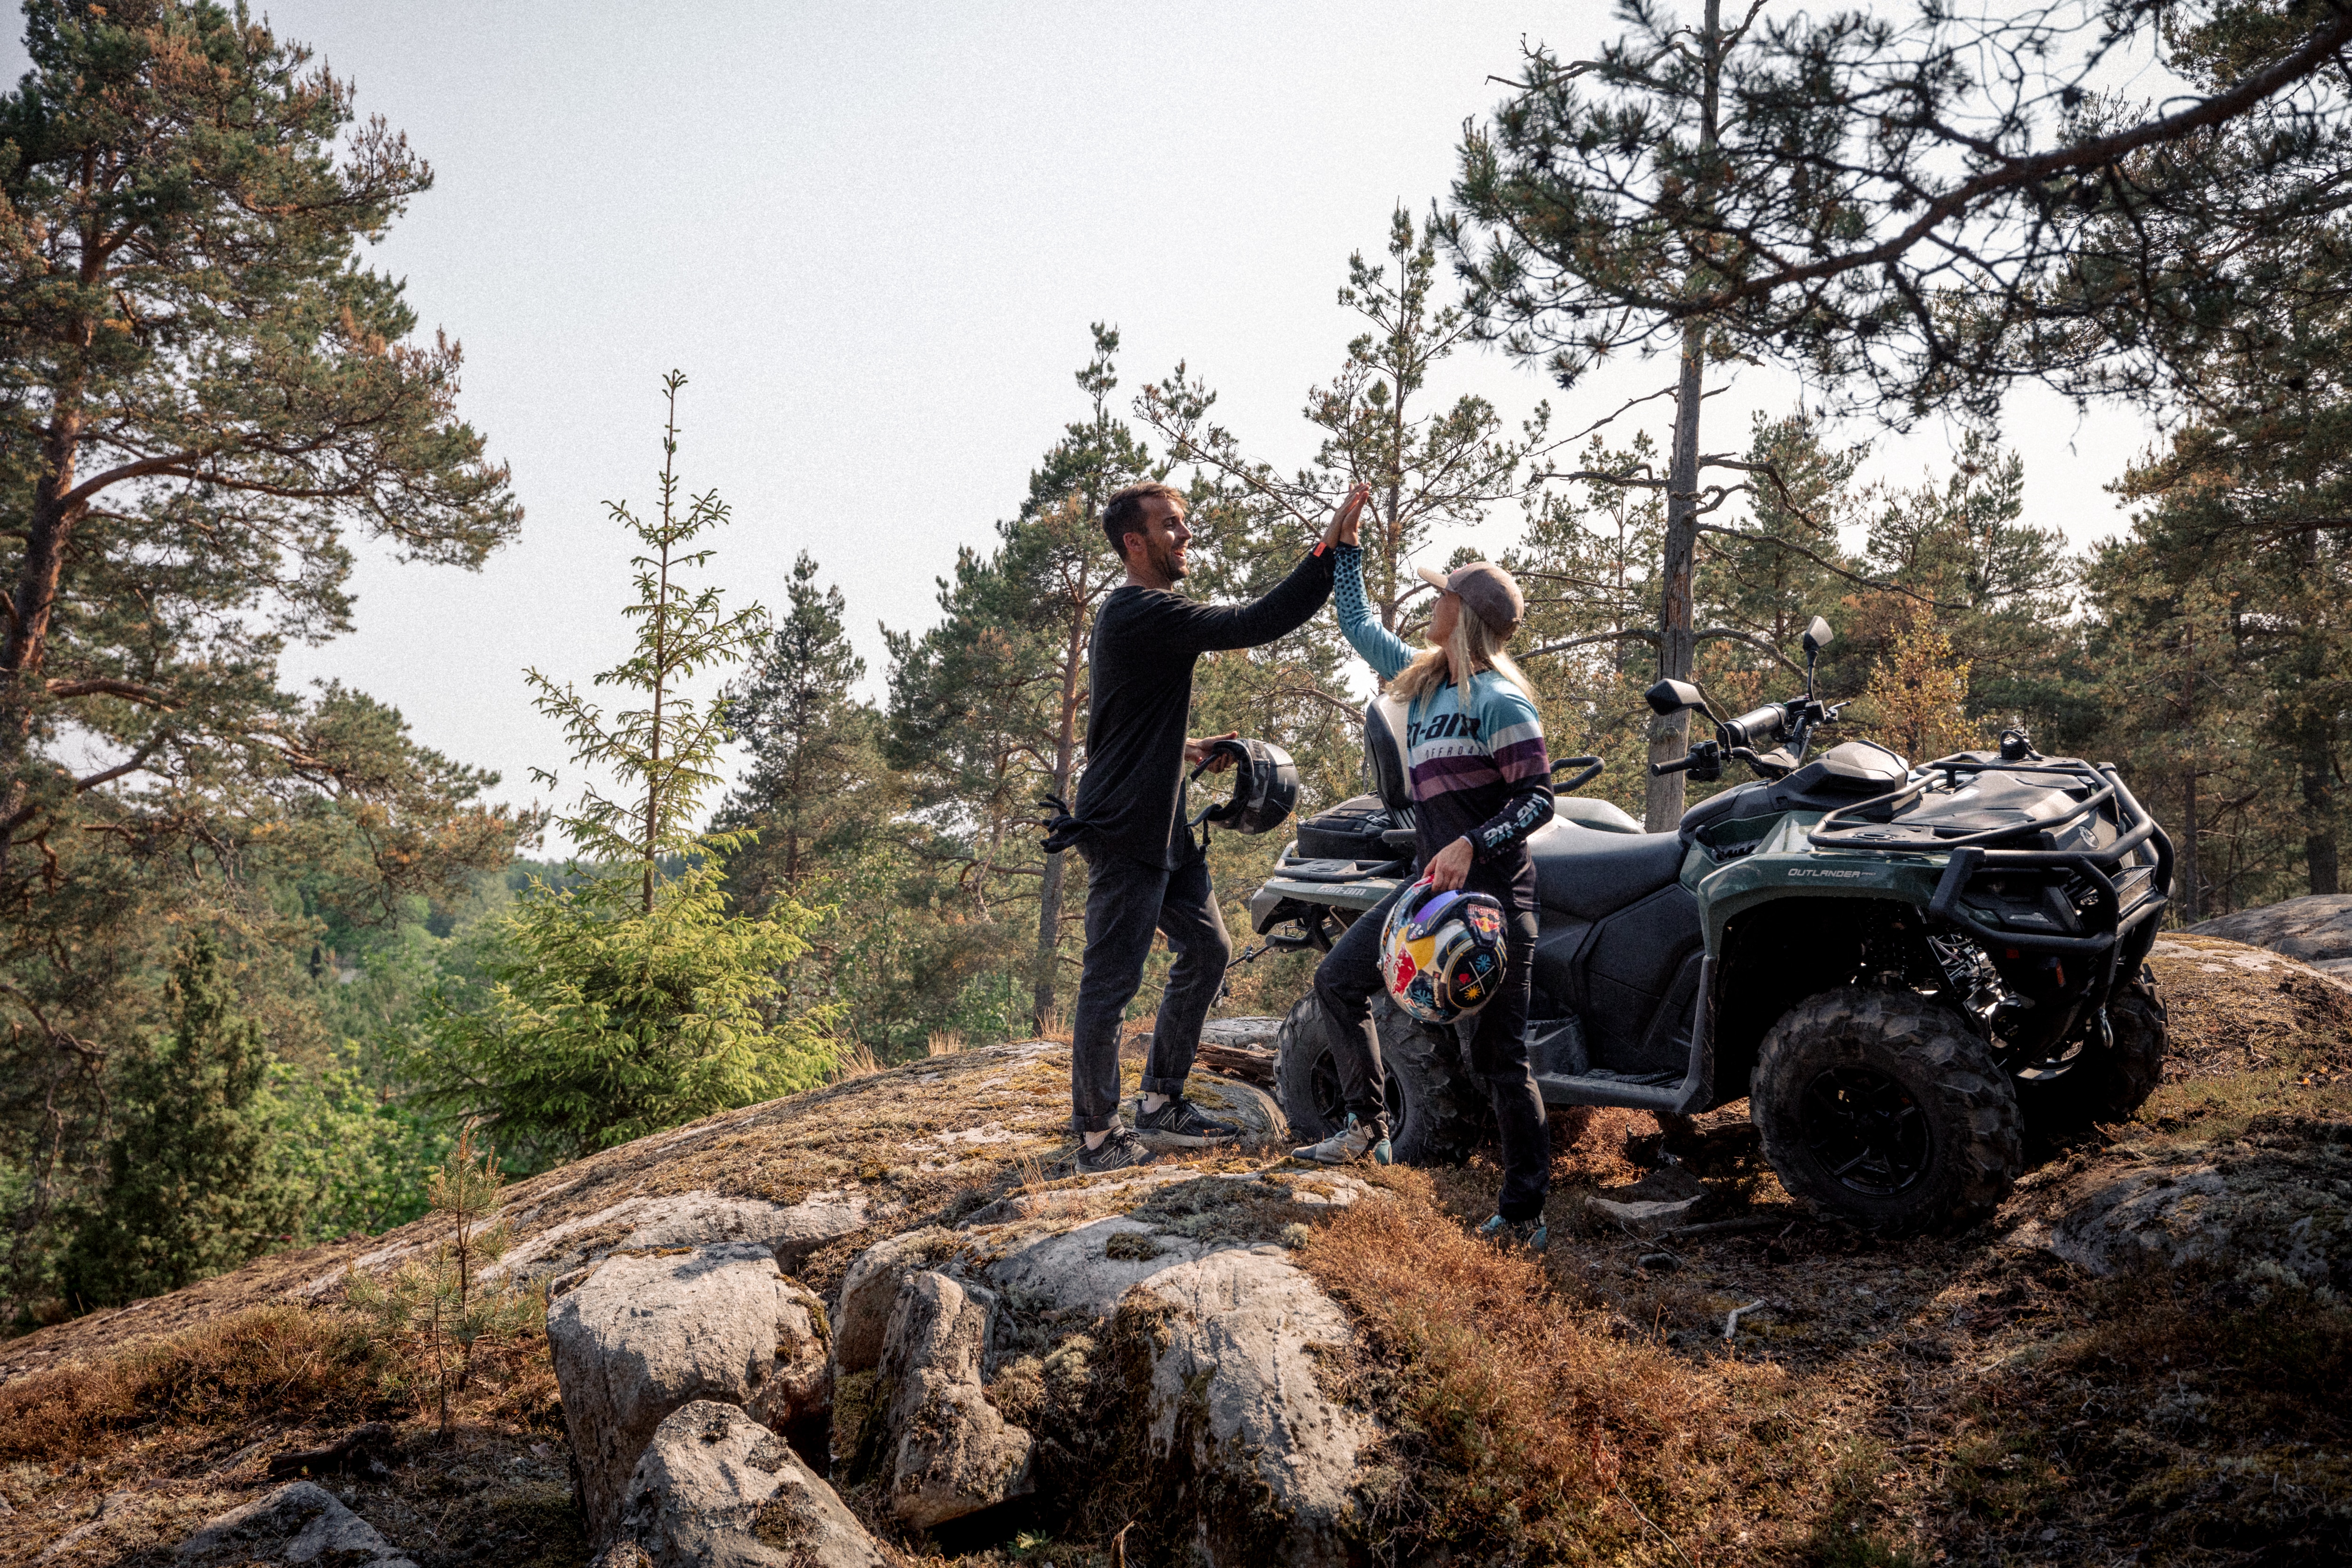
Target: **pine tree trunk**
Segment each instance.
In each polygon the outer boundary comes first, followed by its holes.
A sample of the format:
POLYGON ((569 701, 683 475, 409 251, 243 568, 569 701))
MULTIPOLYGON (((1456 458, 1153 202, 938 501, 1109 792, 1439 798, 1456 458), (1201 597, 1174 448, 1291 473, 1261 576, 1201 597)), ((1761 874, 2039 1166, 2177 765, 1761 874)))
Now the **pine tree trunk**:
MULTIPOLYGON (((2325 713, 2310 711, 2307 706, 2304 721, 2300 758, 2302 813, 2306 837, 2306 860, 2310 893, 2333 895, 2339 891, 2339 861, 2333 796, 2335 726, 2325 713)), ((2319 537, 2316 529, 2305 529, 2302 542, 2304 581, 2315 581, 2320 568, 2319 537)), ((2304 661, 2307 676, 2316 677, 2320 661, 2308 647, 2316 637, 2316 628, 2307 625, 2303 628, 2306 645, 2304 661)))
MULTIPOLYGON (((1706 337, 1704 325, 1696 319, 1685 327, 1679 369, 1665 522, 1659 653, 1661 678, 1689 680, 1695 662, 1695 563, 1697 531, 1698 442, 1706 337)), ((1704 77, 1699 131, 1701 156, 1711 155, 1718 142, 1719 79, 1724 47, 1719 0, 1706 0, 1704 31, 1699 40, 1704 77)), ((1651 833, 1673 830, 1678 824, 1685 804, 1685 775, 1680 773, 1648 778, 1644 826, 1651 833)), ((1654 763, 1678 761, 1686 752, 1690 725, 1687 711, 1652 723, 1649 759, 1654 763)), ((1707 205, 1706 192, 1700 191, 1700 205, 1707 205)))
POLYGON ((2339 892, 2339 858, 2332 797, 2332 727, 2323 719, 2307 720, 2301 763, 2303 813, 2306 833, 2306 858, 2310 893, 2316 895, 2339 892))
MULTIPOLYGON (((1698 427, 1701 401, 1705 331, 1695 324, 1685 329, 1678 384, 1664 535, 1659 670, 1662 678, 1688 680, 1695 662, 1694 576, 1697 520, 1698 427)), ((1685 775, 1679 773, 1648 778, 1645 830, 1661 833, 1676 827, 1685 808, 1685 775)), ((1681 760, 1687 749, 1690 720, 1686 711, 1652 721, 1648 760, 1655 763, 1681 760)))
MULTIPOLYGON (((1062 897, 1067 850, 1047 855, 1040 884, 1040 910, 1033 980, 1033 1026, 1042 1033, 1055 1008, 1057 954, 1062 897)), ((1082 595, 1074 603, 1066 642, 1061 708, 1055 762, 1054 794, 1067 802, 1074 771, 1081 673, 1088 622, 1082 595)))
POLYGON ((2178 858, 2178 879, 2180 888, 2184 924, 2196 924, 2200 919, 2200 896, 2198 864, 2199 813, 2198 778, 2193 763, 2184 782, 2183 830, 2178 858))

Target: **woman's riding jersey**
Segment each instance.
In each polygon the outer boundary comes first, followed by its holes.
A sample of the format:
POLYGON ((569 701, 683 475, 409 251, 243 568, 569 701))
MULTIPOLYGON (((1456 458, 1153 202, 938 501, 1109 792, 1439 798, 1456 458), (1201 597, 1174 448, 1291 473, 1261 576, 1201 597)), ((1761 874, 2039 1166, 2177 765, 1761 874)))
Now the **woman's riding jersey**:
MULTIPOLYGON (((1473 677, 1471 703, 1463 706, 1458 684, 1450 679, 1407 704, 1405 763, 1412 795, 1420 865, 1458 837, 1471 840, 1478 867, 1509 882, 1527 862, 1524 841, 1554 815, 1549 763, 1539 718, 1527 693, 1492 669, 1481 669, 1473 677)), ((1332 593, 1341 631, 1383 680, 1392 679, 1411 663, 1414 651, 1370 616, 1364 591, 1360 548, 1339 545, 1332 593)))

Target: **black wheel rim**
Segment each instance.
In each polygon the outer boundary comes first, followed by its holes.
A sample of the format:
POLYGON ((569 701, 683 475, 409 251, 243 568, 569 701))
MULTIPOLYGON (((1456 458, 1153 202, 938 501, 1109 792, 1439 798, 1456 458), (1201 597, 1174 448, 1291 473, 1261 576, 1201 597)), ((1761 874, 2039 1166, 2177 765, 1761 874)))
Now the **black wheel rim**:
POLYGON ((1819 1074, 1806 1089, 1801 1103, 1801 1127, 1805 1144, 1827 1172, 1849 1190, 1870 1196, 1893 1196, 1918 1183, 1927 1168, 1931 1153, 1931 1133, 1927 1117, 1907 1089, 1893 1077, 1866 1066, 1832 1068, 1819 1074))
MULTIPOLYGON (((1327 1047, 1318 1054, 1309 1075, 1309 1099, 1312 1109, 1325 1126, 1336 1131, 1345 1126, 1348 1112, 1332 1050, 1327 1047)), ((1392 1137, 1403 1128, 1404 1099, 1398 1076, 1391 1070, 1383 1075, 1383 1100, 1392 1137)))

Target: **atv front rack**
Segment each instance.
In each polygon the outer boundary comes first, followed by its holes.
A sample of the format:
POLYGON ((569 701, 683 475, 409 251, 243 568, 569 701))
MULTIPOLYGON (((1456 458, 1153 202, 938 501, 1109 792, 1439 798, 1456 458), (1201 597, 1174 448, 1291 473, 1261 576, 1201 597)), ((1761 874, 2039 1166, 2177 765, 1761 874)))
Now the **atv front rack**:
POLYGON ((2029 952, 2094 957, 2114 953, 2121 938, 2167 908, 2174 857, 2168 838, 2111 767, 2075 761, 2010 762, 1961 752, 1926 764, 1898 789, 1831 811, 1810 831, 1809 840, 1815 847, 1876 853, 1949 855, 1927 912, 1932 919, 1960 930, 1981 944, 2029 952), (1892 822, 1893 814, 1925 793, 1941 773, 1947 787, 1955 787, 1962 775, 1988 772, 2069 779, 2090 791, 2061 816, 1957 835, 1892 822), (1978 874, 2015 869, 2072 872, 2089 885, 2090 897, 2076 903, 2078 919, 2091 929, 2080 936, 1996 929, 1977 920, 1961 908, 1960 896, 1978 874), (2112 804, 2119 833, 2110 844, 2094 849, 2002 847, 2002 844, 2053 833, 2112 804), (2126 865, 2143 845, 2153 847, 2153 861, 2126 865), (1851 820, 1865 812, 1884 813, 1883 820, 1866 824, 1851 820), (2126 883, 2137 883, 2126 902, 2126 883))

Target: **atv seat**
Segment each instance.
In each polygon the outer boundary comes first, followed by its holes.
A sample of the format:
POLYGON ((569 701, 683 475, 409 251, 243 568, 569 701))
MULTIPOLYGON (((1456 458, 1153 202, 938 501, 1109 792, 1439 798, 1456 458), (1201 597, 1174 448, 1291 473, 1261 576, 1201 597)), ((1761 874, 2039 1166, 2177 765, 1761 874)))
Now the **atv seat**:
POLYGON ((1539 903, 1582 920, 1597 920, 1626 907, 1676 880, 1685 851, 1677 832, 1633 834, 1596 830, 1556 818, 1528 841, 1537 872, 1539 903))

